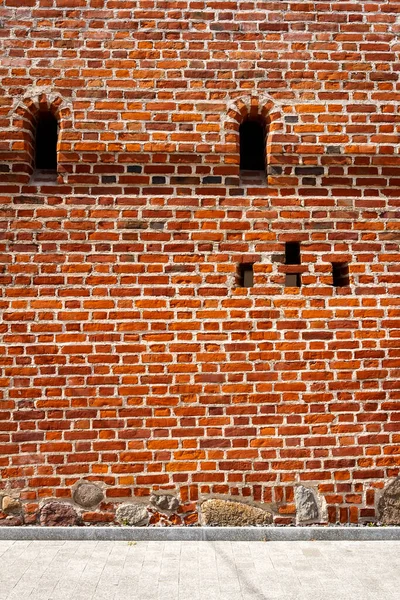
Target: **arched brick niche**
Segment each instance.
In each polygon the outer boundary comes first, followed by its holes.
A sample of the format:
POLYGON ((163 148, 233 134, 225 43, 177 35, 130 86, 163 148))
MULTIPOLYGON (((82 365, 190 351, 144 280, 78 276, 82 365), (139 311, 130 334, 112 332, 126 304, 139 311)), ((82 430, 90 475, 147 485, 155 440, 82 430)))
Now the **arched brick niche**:
POLYGON ((265 96, 248 96, 237 99, 229 106, 227 116, 224 124, 225 134, 224 138, 225 164, 230 165, 232 169, 232 176, 236 178, 238 183, 247 184, 255 183, 272 186, 296 186, 298 180, 292 176, 294 165, 298 163, 298 158, 294 150, 295 145, 298 141, 297 135, 293 135, 290 118, 286 119, 272 99, 265 96), (245 173, 241 172, 240 143, 240 130, 242 125, 248 121, 260 123, 265 130, 265 171, 257 177, 247 177, 245 173))
POLYGON ((71 111, 69 107, 63 105, 62 99, 58 96, 52 98, 43 93, 37 98, 27 97, 23 101, 16 110, 12 126, 18 131, 18 137, 12 146, 12 171, 15 180, 22 184, 26 184, 37 178, 46 182, 46 174, 41 174, 37 172, 35 162, 35 152, 37 125, 41 114, 49 113, 58 121, 57 150, 57 169, 52 173, 47 175, 49 182, 63 182, 63 174, 67 171, 64 151, 68 149, 63 140, 65 130, 71 126, 70 117, 71 111))

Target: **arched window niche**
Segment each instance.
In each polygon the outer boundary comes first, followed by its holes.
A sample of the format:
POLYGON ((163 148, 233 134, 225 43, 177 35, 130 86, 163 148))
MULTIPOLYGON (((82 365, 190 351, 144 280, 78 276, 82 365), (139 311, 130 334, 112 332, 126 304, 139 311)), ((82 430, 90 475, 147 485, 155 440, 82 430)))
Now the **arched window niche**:
POLYGON ((40 170, 57 171, 57 152, 58 130, 58 122, 54 115, 49 111, 39 111, 36 128, 35 149, 35 169, 40 170))
POLYGON ((269 130, 268 123, 265 117, 259 114, 253 115, 249 114, 240 122, 239 131, 240 172, 240 181, 242 185, 250 184, 260 185, 265 184, 267 177, 267 141, 269 130))
POLYGON ((68 162, 69 145, 61 140, 66 131, 72 127, 70 106, 66 106, 60 96, 50 97, 43 93, 36 97, 26 97, 17 108, 13 122, 18 132, 18 154, 16 151, 15 172, 21 183, 52 184, 62 182, 68 162))
POLYGON ((33 180, 56 181, 57 177, 57 154, 58 132, 58 121, 52 111, 48 110, 39 110, 36 117, 36 121, 34 145, 34 161, 33 180))
POLYGON ((253 173, 256 172, 265 175, 266 167, 266 140, 268 131, 265 120, 260 116, 253 118, 249 117, 243 120, 239 128, 240 160, 240 171, 242 175, 248 171, 253 173))
POLYGON ((226 164, 231 164, 232 184, 235 177, 239 186, 263 186, 267 183, 271 166, 277 163, 276 153, 279 149, 279 144, 274 143, 276 134, 283 132, 283 118, 279 109, 266 93, 259 96, 244 96, 235 100, 229 105, 226 119, 224 124, 225 130, 225 142, 226 164))

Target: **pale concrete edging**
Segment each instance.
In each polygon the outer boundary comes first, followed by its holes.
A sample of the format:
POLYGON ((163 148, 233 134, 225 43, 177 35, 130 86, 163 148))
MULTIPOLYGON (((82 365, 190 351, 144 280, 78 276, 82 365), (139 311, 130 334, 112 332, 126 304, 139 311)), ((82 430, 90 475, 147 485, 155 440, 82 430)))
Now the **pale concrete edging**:
POLYGON ((114 541, 267 541, 310 541, 314 540, 329 541, 383 541, 387 540, 400 541, 400 527, 254 527, 157 527, 151 528, 131 527, 22 527, 0 527, 0 540, 60 540, 71 541, 75 540, 114 541))

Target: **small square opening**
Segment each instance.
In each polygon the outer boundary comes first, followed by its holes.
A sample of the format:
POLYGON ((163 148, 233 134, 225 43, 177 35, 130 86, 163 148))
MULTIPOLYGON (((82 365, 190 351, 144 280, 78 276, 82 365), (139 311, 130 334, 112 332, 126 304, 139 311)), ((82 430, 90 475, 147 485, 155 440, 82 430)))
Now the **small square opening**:
POLYGON ((286 242, 285 247, 285 264, 292 265, 297 265, 301 264, 300 251, 300 242, 286 242))
POLYGON ((350 282, 349 273, 349 267, 347 262, 337 262, 332 264, 332 282, 334 287, 345 287, 349 286, 350 282))
POLYGON ((237 287, 242 287, 249 288, 254 286, 254 269, 253 271, 254 263, 242 263, 237 266, 236 283, 237 287))
POLYGON ((301 287, 301 274, 299 273, 286 273, 285 282, 285 287, 301 287))

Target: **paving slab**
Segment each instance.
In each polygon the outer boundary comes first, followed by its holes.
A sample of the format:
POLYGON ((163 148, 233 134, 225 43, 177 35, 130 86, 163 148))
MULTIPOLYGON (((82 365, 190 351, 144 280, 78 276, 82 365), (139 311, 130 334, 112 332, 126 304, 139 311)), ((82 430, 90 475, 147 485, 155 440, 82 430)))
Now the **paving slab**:
POLYGON ((22 541, 0 541, 0 600, 150 600, 310 600, 399 600, 400 580, 400 541, 358 541, 244 542, 98 541, 22 541))

